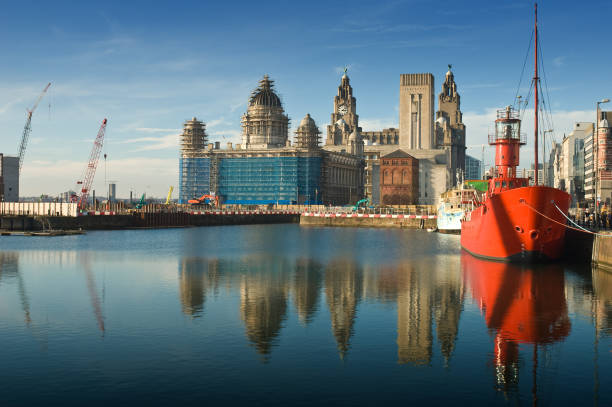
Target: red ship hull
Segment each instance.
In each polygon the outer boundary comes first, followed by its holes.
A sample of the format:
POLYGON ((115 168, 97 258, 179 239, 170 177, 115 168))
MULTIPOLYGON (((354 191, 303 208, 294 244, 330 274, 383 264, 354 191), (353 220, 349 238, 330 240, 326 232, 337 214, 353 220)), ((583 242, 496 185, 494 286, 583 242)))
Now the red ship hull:
POLYGON ((558 259, 562 253, 564 241, 566 220, 555 205, 566 214, 570 204, 570 195, 558 189, 544 186, 531 186, 511 189, 493 194, 487 198, 483 204, 470 211, 466 211, 466 216, 462 222, 461 241, 462 248, 474 256, 487 259, 503 261, 518 261, 527 262, 558 259))

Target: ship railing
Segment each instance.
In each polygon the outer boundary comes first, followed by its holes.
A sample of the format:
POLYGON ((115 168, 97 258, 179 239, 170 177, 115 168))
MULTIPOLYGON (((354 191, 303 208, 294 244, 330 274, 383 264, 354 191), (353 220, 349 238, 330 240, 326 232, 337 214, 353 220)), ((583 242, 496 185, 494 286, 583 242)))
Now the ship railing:
POLYGON ((526 140, 527 138, 526 133, 521 133, 512 137, 509 138, 505 137, 496 135, 498 134, 493 133, 489 133, 488 136, 488 143, 491 144, 495 144, 499 141, 504 141, 509 139, 512 140, 518 140, 519 144, 523 145, 526 144, 526 140))
POLYGON ((507 109, 509 108, 506 108, 502 109, 498 109, 497 112, 497 119, 520 119, 519 115, 519 111, 513 108, 507 109))

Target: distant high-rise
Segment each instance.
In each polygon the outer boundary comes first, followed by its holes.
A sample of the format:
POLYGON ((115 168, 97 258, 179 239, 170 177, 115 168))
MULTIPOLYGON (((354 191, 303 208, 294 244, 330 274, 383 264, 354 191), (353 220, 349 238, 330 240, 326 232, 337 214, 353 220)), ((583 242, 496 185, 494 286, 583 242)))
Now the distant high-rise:
POLYGON ((19 202, 19 157, 6 156, 0 153, 0 201, 9 202, 19 202))
POLYGON ((481 179, 483 174, 482 173, 482 165, 481 161, 466 154, 465 159, 465 180, 474 180, 481 179))

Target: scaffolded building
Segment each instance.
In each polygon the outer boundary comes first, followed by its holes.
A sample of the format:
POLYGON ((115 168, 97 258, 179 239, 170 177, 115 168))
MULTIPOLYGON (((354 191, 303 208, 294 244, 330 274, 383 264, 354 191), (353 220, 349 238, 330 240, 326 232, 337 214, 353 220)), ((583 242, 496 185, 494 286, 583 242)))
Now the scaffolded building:
POLYGON ((222 203, 231 204, 342 204, 354 202, 362 197, 362 187, 363 161, 361 157, 345 152, 324 151, 319 144, 320 132, 310 115, 306 115, 297 130, 293 147, 288 139, 288 128, 289 118, 285 115, 280 99, 273 90, 273 82, 266 75, 251 96, 247 110, 242 118, 243 144, 234 146, 229 142, 226 149, 220 149, 218 143, 206 145, 206 136, 203 124, 195 119, 186 123, 182 138, 181 175, 181 203, 211 191, 218 195, 222 203))
POLYGON ((205 147, 207 144, 207 137, 205 129, 205 124, 194 117, 185 123, 181 138, 181 154, 179 164, 179 203, 187 203, 188 199, 193 199, 210 193, 210 158, 205 152, 205 147))

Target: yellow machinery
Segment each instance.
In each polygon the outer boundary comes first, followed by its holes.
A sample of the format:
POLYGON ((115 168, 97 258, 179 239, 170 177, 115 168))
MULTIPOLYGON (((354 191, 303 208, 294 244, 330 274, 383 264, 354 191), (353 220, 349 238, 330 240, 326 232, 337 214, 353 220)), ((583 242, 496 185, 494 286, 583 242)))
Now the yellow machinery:
POLYGON ((174 187, 172 186, 170 186, 169 189, 166 201, 165 200, 165 205, 169 205, 170 203, 171 197, 173 190, 174 187))

